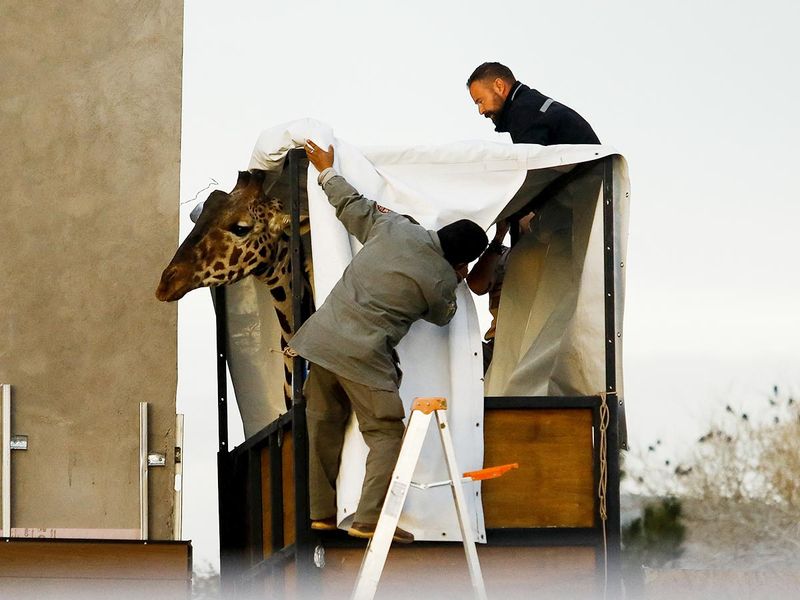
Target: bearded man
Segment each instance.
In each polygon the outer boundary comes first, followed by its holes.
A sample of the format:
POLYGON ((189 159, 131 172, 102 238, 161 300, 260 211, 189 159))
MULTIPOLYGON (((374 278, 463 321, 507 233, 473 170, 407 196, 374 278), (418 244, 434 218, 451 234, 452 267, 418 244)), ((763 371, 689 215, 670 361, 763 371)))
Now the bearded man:
POLYGON ((531 88, 516 80, 511 70, 498 62, 486 62, 476 68, 467 81, 469 92, 481 115, 492 120, 496 131, 510 133, 513 142, 546 145, 569 144, 601 144, 589 123, 574 110, 531 88))

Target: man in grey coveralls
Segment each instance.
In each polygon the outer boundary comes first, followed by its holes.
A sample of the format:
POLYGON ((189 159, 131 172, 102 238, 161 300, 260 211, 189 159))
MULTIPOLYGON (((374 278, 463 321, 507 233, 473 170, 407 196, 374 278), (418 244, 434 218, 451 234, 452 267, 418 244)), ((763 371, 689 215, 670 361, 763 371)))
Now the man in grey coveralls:
MULTIPOLYGON (((336 483, 347 420, 352 409, 357 416, 360 430, 369 449, 364 484, 354 520, 348 532, 355 537, 372 537, 402 442, 404 409, 398 390, 400 375, 394 348, 416 320, 422 319, 441 326, 449 323, 456 311, 455 288, 465 274, 467 264, 479 256, 488 243, 485 233, 477 224, 463 219, 433 232, 425 229, 408 217, 389 211, 366 198, 333 170, 333 148, 326 151, 309 140, 305 147, 309 160, 320 172, 318 181, 347 231, 363 244, 325 301, 293 337, 289 346, 311 363, 305 388, 310 452, 310 493, 312 529, 336 529, 336 483)), ((398 527, 393 538, 400 542, 412 542, 414 536, 398 527)))

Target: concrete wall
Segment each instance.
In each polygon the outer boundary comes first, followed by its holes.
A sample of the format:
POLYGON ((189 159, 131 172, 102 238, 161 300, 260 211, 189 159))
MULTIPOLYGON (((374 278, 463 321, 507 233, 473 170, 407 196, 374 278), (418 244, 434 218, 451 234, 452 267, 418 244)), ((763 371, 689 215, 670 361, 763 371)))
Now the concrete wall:
POLYGON ((100 528, 133 529, 139 527, 138 440, 138 402, 150 402, 150 451, 167 453, 167 468, 150 468, 150 538, 168 539, 172 532, 176 366, 176 306, 158 303, 153 294, 163 265, 176 246, 178 227, 183 2, 176 0, 53 2, 6 0, 0 6, 0 181, 3 187, 0 215, 0 382, 14 385, 13 433, 29 435, 29 450, 13 452, 12 523, 13 528, 100 528))

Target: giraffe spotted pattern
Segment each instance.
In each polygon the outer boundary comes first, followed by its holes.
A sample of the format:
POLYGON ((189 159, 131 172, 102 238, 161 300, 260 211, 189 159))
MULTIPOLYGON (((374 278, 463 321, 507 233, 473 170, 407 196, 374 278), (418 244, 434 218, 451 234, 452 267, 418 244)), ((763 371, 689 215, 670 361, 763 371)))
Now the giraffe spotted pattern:
MULTIPOLYGON (((282 200, 269 193, 279 175, 258 170, 240 172, 236 185, 229 194, 218 190, 210 194, 193 229, 183 242, 162 274, 155 296, 162 301, 177 301, 190 291, 202 287, 213 287, 230 284, 252 275, 265 283, 270 293, 281 330, 281 350, 285 349, 294 332, 292 328, 292 289, 290 255, 291 220, 282 200)), ((287 409, 291 406, 291 358, 284 357, 284 393, 287 409)), ((313 297, 310 283, 313 279, 310 256, 306 255, 304 262, 303 292, 309 300, 313 297)), ((301 235, 308 236, 310 229, 307 217, 301 217, 301 235)))

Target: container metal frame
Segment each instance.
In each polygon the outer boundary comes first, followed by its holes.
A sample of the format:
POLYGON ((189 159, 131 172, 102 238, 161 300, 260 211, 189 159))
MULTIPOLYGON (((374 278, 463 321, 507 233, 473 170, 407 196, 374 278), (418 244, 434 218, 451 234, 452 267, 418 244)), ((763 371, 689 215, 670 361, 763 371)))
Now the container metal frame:
MULTIPOLYGON (((213 289, 216 311, 219 442, 218 463, 220 549, 222 590, 228 596, 252 594, 258 581, 267 576, 283 583, 284 567, 293 562, 296 581, 291 587, 298 591, 298 597, 319 592, 319 568, 314 564, 320 536, 310 529, 308 481, 308 442, 304 401, 302 389, 306 373, 305 361, 298 356, 293 359, 292 409, 232 450, 228 446, 227 423, 227 331, 224 287, 213 289), (294 519, 289 532, 284 521, 285 495, 281 448, 288 435, 293 441, 294 519), (270 556, 263 557, 263 536, 262 507, 264 501, 270 502, 270 556), (269 483, 262 482, 262 450, 269 448, 269 483), (291 536, 293 543, 285 543, 291 536)), ((594 547, 597 551, 597 573, 609 598, 621 594, 621 555, 619 477, 620 439, 619 415, 623 400, 617 395, 617 342, 619 335, 616 313, 615 265, 618 259, 614 241, 614 222, 613 155, 598 160, 603 166, 602 202, 603 206, 605 357, 605 392, 603 396, 485 397, 486 411, 509 409, 539 410, 544 409, 591 410, 593 425, 593 466, 595 491, 600 483, 602 458, 606 464, 606 520, 603 524, 599 501, 595 501, 594 526, 584 528, 552 527, 487 529, 487 544, 497 546, 571 546, 594 547), (605 402, 608 410, 605 456, 601 458, 601 410, 605 402)), ((290 176, 291 260, 293 290, 302 290, 302 245, 300 237, 300 168, 307 164, 303 149, 288 152, 286 167, 290 176)), ((308 316, 300 293, 293 293, 293 324, 296 331, 308 316)), ((325 543, 342 547, 364 546, 363 540, 336 538, 325 543)), ((433 546, 448 545, 441 542, 421 542, 433 546)))

